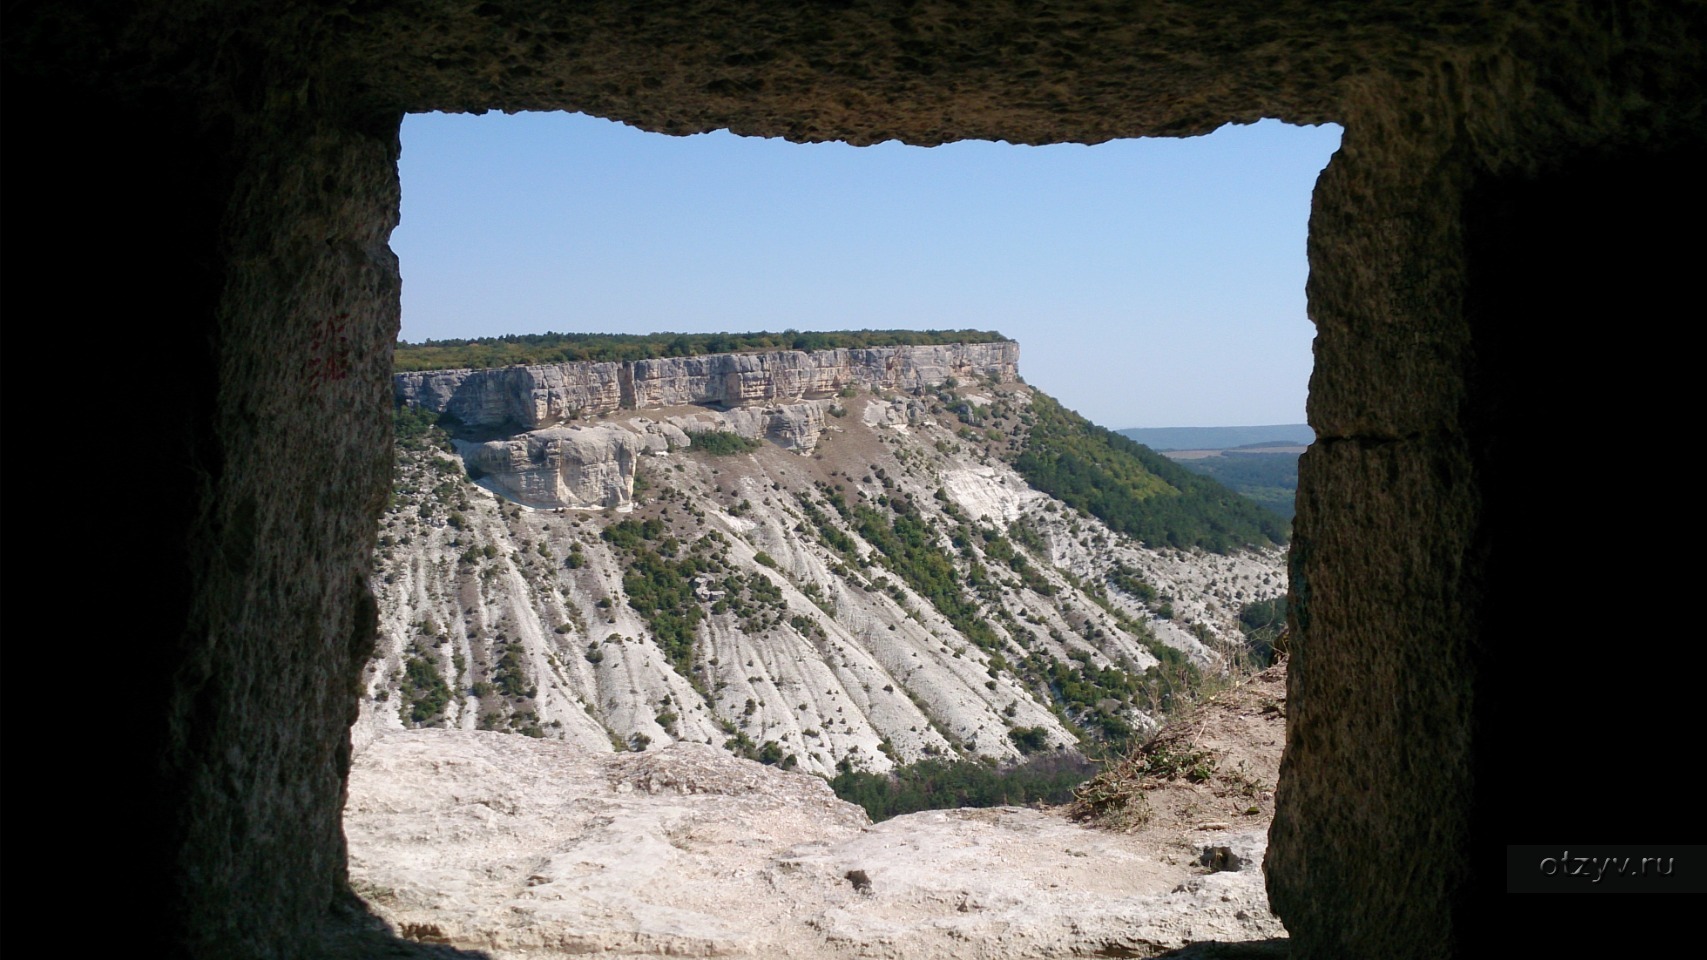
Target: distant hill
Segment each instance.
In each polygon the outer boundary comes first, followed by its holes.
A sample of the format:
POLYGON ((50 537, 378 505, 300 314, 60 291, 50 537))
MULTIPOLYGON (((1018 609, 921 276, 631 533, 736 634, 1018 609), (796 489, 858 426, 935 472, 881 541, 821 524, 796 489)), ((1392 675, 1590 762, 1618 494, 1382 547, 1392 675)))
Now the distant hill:
POLYGON ((1305 423, 1263 426, 1193 427, 1159 428, 1130 428, 1115 431, 1157 451, 1182 450, 1215 450, 1278 442, 1286 442, 1306 445, 1314 441, 1314 431, 1305 423))
POLYGON ((1159 454, 1122 435, 1093 424, 1039 392, 1031 399, 1030 433, 1012 464, 1031 486, 1097 517, 1114 529, 1156 547, 1200 547, 1218 554, 1248 544, 1285 541, 1289 533, 1267 512, 1252 508, 1244 491, 1204 470, 1159 454))
POLYGON ((1210 477, 1232 490, 1289 520, 1293 517, 1297 482, 1297 468, 1300 446, 1291 445, 1275 448, 1259 446, 1219 451, 1191 451, 1204 455, 1187 457, 1178 452, 1165 455, 1185 469, 1210 477))
POLYGON ((1302 447, 1314 441, 1313 430, 1306 424, 1261 426, 1154 428, 1128 428, 1117 433, 1162 453, 1182 467, 1211 478, 1286 519, 1292 519, 1297 482, 1297 460, 1302 447))

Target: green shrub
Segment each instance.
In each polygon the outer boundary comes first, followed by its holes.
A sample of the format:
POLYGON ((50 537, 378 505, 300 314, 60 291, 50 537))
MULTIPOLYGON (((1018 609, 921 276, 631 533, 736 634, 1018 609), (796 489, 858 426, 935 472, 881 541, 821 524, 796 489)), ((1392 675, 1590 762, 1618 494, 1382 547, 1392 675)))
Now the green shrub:
POLYGON ((401 697, 400 713, 405 721, 419 725, 427 723, 440 715, 451 700, 451 691, 434 662, 427 658, 416 656, 407 660, 400 690, 401 697))
POLYGON ((501 656, 493 673, 492 682, 498 692, 508 698, 518 698, 532 695, 533 691, 528 678, 525 664, 516 645, 509 645, 501 656))
POLYGON ((927 759, 880 774, 852 770, 852 764, 843 762, 840 773, 829 782, 839 798, 862 806, 874 822, 921 810, 967 807, 981 807, 1038 802, 1065 803, 1072 799, 1074 790, 1096 770, 1090 762, 1073 754, 1050 752, 1006 768, 995 768, 977 761, 927 759))
POLYGON ((758 449, 760 443, 754 440, 750 440, 732 432, 719 430, 698 432, 690 435, 690 449, 718 456, 738 454, 758 449))
POLYGON ((1021 753, 1028 756, 1046 750, 1048 746, 1048 737, 1046 728, 1033 726, 1034 727, 1016 727, 1008 732, 1008 736, 1021 753))

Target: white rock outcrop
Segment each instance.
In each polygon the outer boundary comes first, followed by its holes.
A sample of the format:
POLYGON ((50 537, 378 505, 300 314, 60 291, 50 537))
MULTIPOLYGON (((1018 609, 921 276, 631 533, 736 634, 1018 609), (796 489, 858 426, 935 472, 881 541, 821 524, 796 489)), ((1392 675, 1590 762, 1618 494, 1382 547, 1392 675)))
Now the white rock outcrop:
POLYGON ((624 507, 631 503, 636 462, 648 445, 641 435, 611 424, 586 427, 557 427, 523 433, 504 440, 475 443, 460 441, 456 444, 472 477, 489 489, 513 501, 537 508, 593 508, 624 507))

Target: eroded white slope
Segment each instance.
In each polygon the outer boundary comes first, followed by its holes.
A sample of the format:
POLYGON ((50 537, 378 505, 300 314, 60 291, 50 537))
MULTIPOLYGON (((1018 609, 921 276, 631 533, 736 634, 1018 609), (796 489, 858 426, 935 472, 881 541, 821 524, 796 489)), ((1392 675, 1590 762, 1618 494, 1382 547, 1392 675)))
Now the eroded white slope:
MULTIPOLYGON (((375 584, 382 610, 380 649, 368 672, 359 738, 413 724, 406 673, 432 665, 453 695, 426 723, 464 729, 512 730, 604 749, 653 749, 677 740, 697 741, 827 774, 841 765, 870 769, 956 752, 1010 760, 1022 756, 1009 731, 1039 729, 1050 749, 1075 746, 1048 680, 1053 663, 1139 676, 1156 665, 1155 640, 1184 652, 1205 671, 1218 671, 1241 604, 1284 592, 1280 549, 1229 555, 1149 550, 1030 488, 1000 457, 1000 431, 967 429, 950 411, 963 402, 1017 412, 1030 400, 1022 384, 981 384, 975 390, 818 401, 824 426, 797 452, 767 441, 751 452, 715 457, 667 441, 649 444, 630 511, 535 510, 510 503, 467 481, 455 456, 431 450, 399 457, 399 496, 384 521, 375 584), (635 553, 600 536, 615 525, 655 521, 651 550, 672 539, 681 557, 697 543, 724 568, 691 584, 703 614, 689 655, 674 662, 623 587, 635 553), (983 646, 892 569, 859 530, 858 507, 891 521, 903 502, 930 528, 928 540, 953 567, 967 622, 984 625, 983 646), (1144 581, 1158 594, 1148 602, 1108 584, 1113 570, 1144 581), (730 610, 727 575, 747 580, 730 610), (1010 548, 1024 559, 1016 565, 998 556, 1010 548)), ((780 407, 767 418, 682 408, 621 411, 599 425, 658 438, 660 422, 751 432, 793 416, 780 407)), ((1157 708, 1153 689, 1097 703, 1067 702, 1065 716, 1081 722, 1098 708, 1142 730, 1157 708)))

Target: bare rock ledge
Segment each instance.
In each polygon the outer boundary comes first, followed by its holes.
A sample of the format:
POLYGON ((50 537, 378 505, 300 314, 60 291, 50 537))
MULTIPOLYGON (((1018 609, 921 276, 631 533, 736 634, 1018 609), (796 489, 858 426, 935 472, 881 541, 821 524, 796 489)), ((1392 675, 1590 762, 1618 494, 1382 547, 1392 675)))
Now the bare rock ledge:
POLYGON ((1258 939, 1285 935, 1267 905, 1259 868, 1264 834, 1201 833, 1174 853, 1160 853, 1133 836, 1078 826, 1054 811, 1016 808, 923 812, 872 825, 859 807, 837 800, 823 780, 730 757, 704 744, 682 743, 644 754, 611 754, 498 733, 425 730, 391 734, 368 745, 355 759, 346 818, 352 882, 378 913, 407 936, 490 951, 498 959, 593 953, 635 957, 692 956, 979 958, 1152 955, 1193 941, 1258 939), (1231 845, 1243 869, 1208 872, 1195 849, 1231 845))

